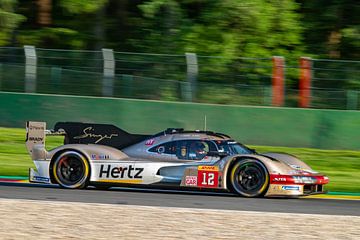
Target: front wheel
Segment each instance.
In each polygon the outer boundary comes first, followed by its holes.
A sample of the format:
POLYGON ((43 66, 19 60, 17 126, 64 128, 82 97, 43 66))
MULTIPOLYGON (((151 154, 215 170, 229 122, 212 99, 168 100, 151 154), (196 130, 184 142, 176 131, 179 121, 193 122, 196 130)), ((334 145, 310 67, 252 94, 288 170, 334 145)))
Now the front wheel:
POLYGON ((253 159, 244 159, 236 162, 230 171, 229 181, 233 191, 238 194, 242 196, 249 197, 256 197, 263 196, 268 188, 269 182, 269 176, 268 172, 266 168, 260 161, 253 159))
POLYGON ((68 188, 84 188, 87 186, 90 173, 89 168, 89 164, 86 158, 81 154, 77 152, 73 151, 67 151, 60 154, 55 160, 53 164, 52 170, 53 176, 56 181, 61 187, 68 188))

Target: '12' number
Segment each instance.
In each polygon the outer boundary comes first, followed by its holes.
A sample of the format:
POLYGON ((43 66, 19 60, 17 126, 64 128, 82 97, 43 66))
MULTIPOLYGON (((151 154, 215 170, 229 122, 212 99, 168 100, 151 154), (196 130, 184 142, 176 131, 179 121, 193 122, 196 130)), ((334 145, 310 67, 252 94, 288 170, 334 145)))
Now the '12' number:
POLYGON ((198 186, 201 187, 217 187, 218 185, 218 171, 198 171, 198 186))

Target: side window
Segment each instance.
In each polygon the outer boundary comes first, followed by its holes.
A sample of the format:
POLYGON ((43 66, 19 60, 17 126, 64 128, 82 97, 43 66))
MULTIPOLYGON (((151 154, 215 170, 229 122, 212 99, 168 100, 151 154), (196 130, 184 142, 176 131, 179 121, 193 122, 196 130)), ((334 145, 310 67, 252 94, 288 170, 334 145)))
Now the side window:
POLYGON ((216 146, 211 141, 195 140, 185 140, 181 141, 178 141, 176 154, 178 159, 199 160, 200 160, 204 159, 209 151, 216 151, 216 146))
POLYGON ((215 143, 211 141, 206 141, 206 143, 207 143, 209 147, 209 151, 215 152, 218 151, 218 150, 215 143))
POLYGON ((167 142, 153 147, 148 151, 151 152, 161 154, 173 154, 175 153, 176 143, 174 142, 167 142))

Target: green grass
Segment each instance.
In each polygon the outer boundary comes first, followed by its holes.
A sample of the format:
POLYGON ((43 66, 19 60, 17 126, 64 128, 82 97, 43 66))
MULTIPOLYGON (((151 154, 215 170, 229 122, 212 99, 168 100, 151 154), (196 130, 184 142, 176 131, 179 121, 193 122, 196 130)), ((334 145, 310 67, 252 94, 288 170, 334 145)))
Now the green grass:
MULTIPOLYGON (((264 146, 250 146, 260 152, 283 152, 292 154, 297 156, 311 166, 315 170, 324 173, 330 177, 330 182, 327 186, 327 189, 331 191, 355 192, 360 193, 360 151, 334 150, 326 150, 302 148, 274 147, 264 146)), ((25 129, 20 129, 0 128, 0 175, 11 176, 28 176, 28 167, 34 167, 33 163, 25 148, 25 129)), ((47 138, 46 144, 48 149, 61 145, 63 140, 62 137, 51 136, 47 138)))
MULTIPOLYGON (((35 167, 26 149, 25 144, 25 137, 26 133, 25 129, 3 128, 0 127, 0 176, 28 176, 28 171, 29 167, 35 167)), ((49 136, 46 141, 46 146, 48 150, 55 147, 61 145, 63 141, 63 137, 57 136, 49 136)))

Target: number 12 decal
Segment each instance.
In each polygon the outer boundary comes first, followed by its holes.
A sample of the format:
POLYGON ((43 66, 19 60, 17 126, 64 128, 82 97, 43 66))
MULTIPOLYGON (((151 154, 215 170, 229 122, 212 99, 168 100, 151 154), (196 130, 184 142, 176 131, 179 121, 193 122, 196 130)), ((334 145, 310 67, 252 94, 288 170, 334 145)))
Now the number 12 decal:
POLYGON ((215 166, 199 166, 198 169, 198 186, 201 187, 206 187, 213 188, 218 186, 218 168, 215 166))

